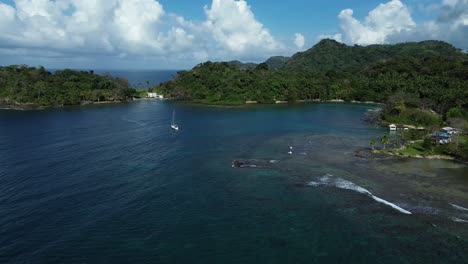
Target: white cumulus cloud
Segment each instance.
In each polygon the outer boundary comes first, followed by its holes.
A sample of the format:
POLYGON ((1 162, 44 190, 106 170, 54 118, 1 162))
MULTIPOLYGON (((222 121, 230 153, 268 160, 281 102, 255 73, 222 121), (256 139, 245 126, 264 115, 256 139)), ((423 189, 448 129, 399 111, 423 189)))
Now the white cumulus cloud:
POLYGON ((230 51, 238 53, 259 49, 272 51, 278 49, 280 45, 260 22, 256 20, 254 15, 246 1, 242 0, 237 1, 231 0, 213 0, 211 7, 205 6, 205 12, 208 20, 203 24, 212 32, 214 38, 221 46, 230 51))
POLYGON ((343 10, 338 16, 340 24, 341 40, 347 43, 366 45, 371 44, 379 44, 386 43, 389 36, 403 32, 412 30, 416 25, 412 18, 408 9, 400 0, 393 0, 385 4, 381 4, 376 8, 370 12, 363 22, 359 21, 353 17, 353 10, 349 9, 343 10))
POLYGON ((300 49, 304 47, 305 43, 305 38, 302 34, 298 33, 295 33, 295 38, 294 43, 298 49, 300 49))
MULTIPOLYGON (((278 52, 286 50, 285 46, 275 39, 266 27, 256 19, 246 0, 212 0, 211 5, 204 8, 206 18, 201 21, 191 21, 172 13, 168 13, 159 1, 155 0, 14 0, 14 5, 5 4, 0 1, 0 54, 31 54, 22 56, 33 58, 40 56, 41 51, 45 54, 52 54, 56 57, 68 58, 103 61, 100 57, 105 56, 113 58, 139 58, 156 61, 156 63, 192 66, 204 59, 220 60, 225 59, 263 59, 278 52), (187 65, 190 61, 193 65, 187 65)), ((171 67, 167 65, 157 65, 161 67, 171 67)))
POLYGON ((416 23, 411 16, 410 9, 400 0, 392 0, 388 2, 380 4, 374 9, 370 11, 366 18, 361 21, 354 17, 354 13, 352 9, 346 9, 340 12, 338 16, 340 28, 338 33, 322 35, 318 38, 331 38, 344 43, 351 44, 367 45, 374 44, 394 43, 408 41, 417 41, 430 39, 434 39, 447 41, 461 48, 468 49, 468 0, 442 0, 440 4, 431 4, 430 9, 439 12, 438 18, 433 20, 416 23))

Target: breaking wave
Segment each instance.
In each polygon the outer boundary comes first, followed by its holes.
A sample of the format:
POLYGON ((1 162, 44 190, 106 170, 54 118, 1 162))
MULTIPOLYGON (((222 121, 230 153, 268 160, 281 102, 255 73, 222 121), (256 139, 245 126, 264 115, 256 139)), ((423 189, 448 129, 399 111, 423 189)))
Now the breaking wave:
POLYGON ((461 219, 459 218, 454 217, 450 219, 453 221, 459 223, 468 223, 468 220, 461 219))
POLYGON ((413 213, 404 209, 390 202, 378 197, 373 195, 371 192, 364 188, 349 181, 345 180, 341 178, 335 177, 333 175, 327 174, 319 179, 318 181, 313 181, 308 183, 308 185, 313 187, 326 186, 330 186, 335 187, 341 189, 351 190, 368 196, 372 198, 375 202, 381 203, 394 209, 404 214, 408 214, 409 215, 413 213))
POLYGON ((455 204, 450 203, 451 206, 456 209, 462 211, 468 211, 468 209, 455 204))

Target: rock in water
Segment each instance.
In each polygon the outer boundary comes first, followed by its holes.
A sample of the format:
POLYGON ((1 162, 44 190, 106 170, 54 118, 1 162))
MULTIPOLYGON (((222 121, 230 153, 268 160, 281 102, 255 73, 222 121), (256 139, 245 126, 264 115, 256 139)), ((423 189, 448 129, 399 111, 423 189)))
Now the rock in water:
POLYGON ((239 160, 234 160, 232 163, 232 167, 235 168, 262 168, 269 167, 275 164, 279 163, 279 161, 277 160, 269 160, 249 159, 237 159, 239 160))

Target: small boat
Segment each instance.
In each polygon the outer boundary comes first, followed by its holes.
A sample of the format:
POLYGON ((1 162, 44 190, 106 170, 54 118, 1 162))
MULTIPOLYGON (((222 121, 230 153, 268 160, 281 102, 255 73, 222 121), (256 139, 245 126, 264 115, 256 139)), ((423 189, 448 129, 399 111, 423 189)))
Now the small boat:
POLYGON ((176 131, 180 130, 179 129, 178 125, 175 124, 175 111, 174 109, 173 113, 171 125, 171 128, 176 131))
POLYGON ((290 147, 290 151, 287 153, 291 155, 293 154, 292 149, 293 151, 293 147, 291 145, 290 147))

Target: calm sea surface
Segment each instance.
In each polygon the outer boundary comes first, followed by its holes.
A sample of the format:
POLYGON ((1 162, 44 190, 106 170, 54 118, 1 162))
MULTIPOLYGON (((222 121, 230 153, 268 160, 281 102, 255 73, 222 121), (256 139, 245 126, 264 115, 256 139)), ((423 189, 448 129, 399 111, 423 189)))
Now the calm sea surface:
MULTIPOLYGON (((170 80, 177 75, 178 70, 111 70, 99 69, 94 71, 94 73, 102 75, 109 75, 113 77, 117 77, 124 78, 128 80, 132 87, 137 88, 148 88, 163 82, 169 81, 170 80)), ((53 73, 59 69, 48 69, 53 73)), ((81 70, 90 71, 87 69, 78 69, 81 70)))
POLYGON ((103 75, 104 74, 108 74, 114 77, 126 78, 130 83, 133 87, 144 88, 148 88, 163 82, 171 80, 173 77, 177 75, 177 70, 133 70, 135 71, 127 70, 96 70, 95 73, 103 75))
POLYGON ((360 119, 373 106, 340 104, 308 104, 292 106, 256 106, 240 108, 205 107, 158 101, 140 101, 128 104, 34 111, 0 111, 0 263, 468 263, 468 245, 468 203, 468 166, 454 162, 402 159, 367 160, 353 156, 355 150, 367 146, 372 138, 379 138, 388 133, 385 129, 365 124, 360 119), (238 169, 230 167, 234 159, 255 159, 254 163, 263 167, 238 169), (174 108, 180 132, 173 132, 169 126, 174 108), (293 155, 288 154, 289 146, 293 146, 293 155))

